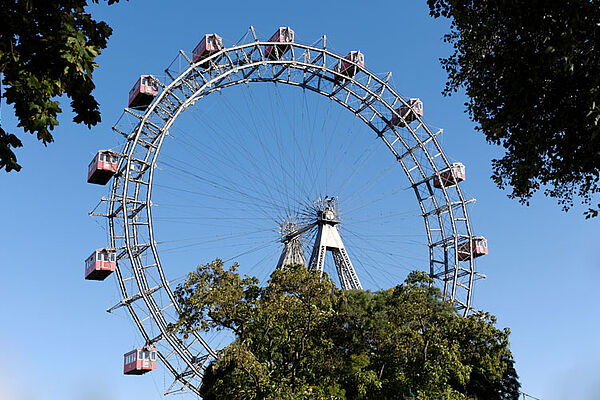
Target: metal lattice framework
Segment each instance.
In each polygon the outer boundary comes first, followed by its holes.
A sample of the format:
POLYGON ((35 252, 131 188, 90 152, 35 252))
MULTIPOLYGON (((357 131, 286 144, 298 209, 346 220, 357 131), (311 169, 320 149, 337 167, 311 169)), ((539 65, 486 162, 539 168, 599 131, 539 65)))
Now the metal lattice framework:
POLYGON ((483 276, 476 272, 473 258, 460 262, 458 258, 458 246, 471 242, 472 234, 466 206, 472 201, 464 198, 459 185, 449 187, 433 188, 432 180, 451 165, 436 138, 442 130, 431 130, 420 117, 403 129, 391 124, 392 115, 402 118, 395 110, 408 103, 389 84, 391 73, 382 78, 354 63, 357 72, 354 77, 340 77, 333 68, 344 57, 327 50, 325 36, 313 45, 293 43, 285 54, 274 60, 264 56, 265 47, 276 43, 259 40, 252 27, 239 43, 202 60, 203 66, 194 63, 182 50, 166 72, 168 76, 161 84, 162 91, 144 113, 126 108, 124 116, 135 121, 133 129, 124 129, 119 123, 113 129, 128 139, 119 158, 118 171, 113 180, 110 196, 102 199, 107 213, 91 212, 108 218, 110 230, 110 247, 117 250, 118 267, 116 273, 123 299, 107 311, 126 306, 147 345, 154 345, 159 351, 159 358, 175 379, 164 394, 185 390, 198 394, 205 366, 216 357, 216 352, 198 332, 186 339, 168 330, 168 324, 175 321, 178 306, 162 266, 154 235, 152 213, 152 194, 154 173, 162 144, 175 120, 191 105, 214 92, 231 86, 259 82, 276 82, 309 90, 329 98, 353 113, 364 122, 393 154, 412 186, 424 220, 428 243, 431 276, 438 282, 445 299, 451 300, 465 316, 472 312, 471 304, 473 280, 483 276))

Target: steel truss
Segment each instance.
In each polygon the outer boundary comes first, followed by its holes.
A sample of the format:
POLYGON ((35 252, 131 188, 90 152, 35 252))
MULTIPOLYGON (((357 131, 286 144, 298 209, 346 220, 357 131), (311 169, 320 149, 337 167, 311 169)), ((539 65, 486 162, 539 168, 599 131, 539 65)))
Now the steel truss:
POLYGON ((265 57, 264 48, 275 43, 258 40, 252 27, 240 42, 201 61, 209 66, 203 68, 182 51, 165 71, 168 77, 160 83, 162 91, 145 112, 127 108, 114 130, 128 139, 119 157, 118 171, 113 180, 110 197, 101 199, 106 206, 107 213, 90 213, 108 218, 110 230, 110 246, 117 250, 118 266, 116 274, 123 300, 107 311, 122 307, 128 310, 146 343, 157 347, 160 360, 175 378, 165 394, 186 390, 198 395, 204 369, 217 355, 202 335, 196 332, 186 338, 171 332, 167 327, 176 320, 179 308, 161 264, 152 222, 152 194, 153 178, 161 146, 171 127, 180 114, 196 102, 208 95, 234 85, 267 82, 296 86, 325 96, 353 113, 364 122, 394 155, 414 190, 426 228, 429 252, 430 274, 439 284, 445 299, 452 301, 465 316, 474 311, 471 306, 473 280, 484 276, 476 272, 473 258, 458 262, 458 247, 473 237, 467 211, 467 204, 472 201, 464 198, 459 185, 437 189, 433 187, 432 180, 451 165, 436 138, 442 130, 432 131, 417 114, 415 121, 403 128, 391 125, 392 116, 402 118, 395 110, 408 103, 390 85, 391 72, 383 78, 356 64, 355 77, 339 76, 333 68, 344 57, 327 50, 325 36, 313 45, 292 43, 286 53, 273 60, 265 57))

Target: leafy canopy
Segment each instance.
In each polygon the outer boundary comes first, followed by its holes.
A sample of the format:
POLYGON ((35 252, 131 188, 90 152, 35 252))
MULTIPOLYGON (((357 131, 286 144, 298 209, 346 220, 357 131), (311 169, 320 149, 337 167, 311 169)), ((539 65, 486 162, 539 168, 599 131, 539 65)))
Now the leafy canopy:
MULTIPOLYGON (((45 145, 53 141, 52 130, 58 125, 57 116, 61 111, 56 97, 66 94, 71 100, 71 106, 75 114, 74 122, 93 126, 101 120, 97 102, 91 93, 95 87, 91 76, 97 64, 93 61, 106 46, 112 30, 106 23, 95 21, 85 10, 86 5, 100 0, 61 0, 57 1, 39 0, 13 0, 3 2, 0 10, 0 72, 5 90, 3 94, 8 104, 12 104, 19 122, 18 126, 33 134, 45 145)), ((13 149, 23 145, 15 134, 7 132, 0 127, 0 169, 19 171, 21 169, 13 149)), ((120 0, 108 0, 109 6, 120 0)))
POLYGON ((574 196, 579 196, 584 204, 590 205, 586 217, 597 216, 600 204, 594 205, 599 191, 600 151, 600 7, 599 0, 517 0, 511 1, 489 0, 427 0, 432 16, 451 19, 451 31, 444 36, 445 41, 453 45, 454 54, 440 61, 449 75, 444 94, 448 95, 464 87, 468 97, 467 110, 489 142, 504 147, 505 155, 500 159, 493 160, 493 179, 500 188, 511 188, 510 197, 527 204, 534 192, 543 189, 546 195, 554 198, 567 210, 572 206, 574 196))
POLYGON ((176 291, 176 297, 182 308, 179 321, 171 328, 186 335, 194 331, 225 330, 234 333, 234 341, 219 352, 219 359, 211 363, 206 371, 201 390, 204 399, 494 399, 518 399, 519 384, 508 345, 509 330, 495 329, 493 316, 461 318, 449 303, 441 301, 439 290, 431 286, 431 280, 424 273, 412 272, 404 284, 385 291, 340 291, 327 276, 323 279, 300 265, 291 265, 275 271, 265 286, 261 287, 255 277, 241 277, 236 273, 237 265, 225 270, 222 260, 198 267, 176 291))

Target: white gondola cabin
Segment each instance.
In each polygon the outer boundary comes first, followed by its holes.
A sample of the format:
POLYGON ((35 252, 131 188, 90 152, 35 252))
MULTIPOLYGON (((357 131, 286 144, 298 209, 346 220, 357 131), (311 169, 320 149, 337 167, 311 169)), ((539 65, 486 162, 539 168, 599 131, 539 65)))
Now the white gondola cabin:
POLYGON ((488 245, 487 240, 483 237, 480 236, 476 237, 472 237, 471 246, 469 241, 461 243, 458 247, 458 261, 465 261, 470 259, 472 253, 472 257, 475 258, 488 254, 488 245))
MULTIPOLYGON (((223 49, 224 48, 222 38, 215 33, 211 34, 206 34, 203 38, 194 49, 192 52, 193 58, 194 63, 198 62, 223 49)), ((208 66, 208 62, 200 63, 201 68, 205 68, 208 66)))
POLYGON ((337 74, 335 76, 336 81, 337 80, 342 78, 338 75, 341 75, 351 78, 355 76, 358 71, 357 65, 364 68, 365 64, 364 59, 364 55, 359 51, 352 51, 346 55, 343 60, 341 60, 335 65, 334 70, 337 74))
POLYGON ((130 89, 129 96, 128 107, 143 110, 147 109, 147 108, 158 94, 158 81, 152 75, 142 75, 136 82, 131 90, 130 89))
POLYGON ((118 161, 117 154, 109 150, 100 150, 89 164, 88 169, 87 182, 95 184, 105 185, 115 173, 117 171, 118 161))
POLYGON ((104 248, 94 251, 85 262, 85 280, 103 280, 116 269, 116 251, 104 248))
POLYGON ((269 42, 275 42, 283 44, 268 45, 265 49, 265 55, 268 59, 275 60, 279 59, 290 49, 290 45, 285 43, 294 43, 294 31, 289 27, 280 27, 272 36, 269 40, 269 42))
POLYGON ((403 127, 412 122, 416 119, 416 115, 422 117, 424 114, 423 103, 420 99, 416 98, 412 98, 407 101, 407 105, 403 105, 399 107, 396 111, 400 116, 400 117, 395 114, 392 115, 392 119, 391 121, 392 125, 403 127))
POLYGON ((454 163, 448 168, 440 172, 439 177, 436 175, 433 179, 433 185, 435 188, 450 187, 466 179, 466 170, 464 165, 459 162, 454 163))
POLYGON ((137 349, 136 349, 129 352, 124 355, 124 375, 142 375, 157 368, 157 350, 152 347, 142 347, 137 349))

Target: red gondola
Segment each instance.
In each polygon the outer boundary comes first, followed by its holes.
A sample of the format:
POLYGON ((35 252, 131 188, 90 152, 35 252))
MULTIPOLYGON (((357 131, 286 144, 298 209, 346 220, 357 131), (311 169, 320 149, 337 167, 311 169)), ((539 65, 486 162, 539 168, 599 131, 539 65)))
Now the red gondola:
POLYGON ((351 78, 355 76, 358 71, 357 65, 364 68, 365 64, 364 59, 364 55, 359 51, 352 51, 346 55, 343 60, 341 60, 335 65, 334 70, 337 74, 335 76, 336 81, 341 78, 338 75, 338 74, 346 76, 351 78))
MULTIPOLYGON (((194 49, 192 52, 193 58, 194 63, 206 58, 224 48, 222 38, 215 33, 211 34, 206 34, 203 38, 194 49)), ((207 63, 201 63, 200 66, 204 68, 209 64, 207 63)))
POLYGON ((433 179, 433 186, 436 188, 449 187, 455 185, 460 182, 466 180, 466 172, 465 167, 462 163, 456 162, 458 163, 453 163, 450 167, 440 172, 440 176, 438 178, 437 174, 433 179))
POLYGON ((468 240, 458 246, 458 261, 465 261, 470 259, 470 255, 471 249, 473 258, 476 258, 488 254, 488 246, 487 241, 484 237, 478 236, 480 237, 473 237, 471 242, 472 248, 470 248, 470 244, 468 240))
POLYGON ((105 185, 115 173, 117 170, 118 161, 117 154, 108 150, 100 150, 92 160, 88 167, 88 171, 87 182, 101 185, 105 185))
POLYGON ((103 280, 116 269, 116 252, 105 248, 94 251, 85 262, 85 280, 103 280))
POLYGON ((412 98, 407 101, 407 105, 403 105, 399 107, 396 111, 402 118, 398 117, 395 113, 392 116, 391 124, 394 125, 403 127, 412 122, 416 119, 416 115, 422 117, 424 112, 423 111, 423 103, 420 99, 416 98, 412 98))
MULTIPOLYGON (((269 42, 288 43, 294 43, 294 31, 289 27, 280 27, 272 36, 269 40, 269 42)), ((290 48, 290 44, 279 44, 277 45, 270 45, 265 48, 265 56, 272 60, 276 60, 281 58, 290 48)))
POLYGON ((129 93, 129 98, 128 107, 143 110, 147 108, 158 94, 158 82, 152 75, 142 75, 137 81, 129 93))
POLYGON ((142 347, 129 352, 124 355, 124 375, 142 375, 157 368, 157 350, 152 347, 142 347))

